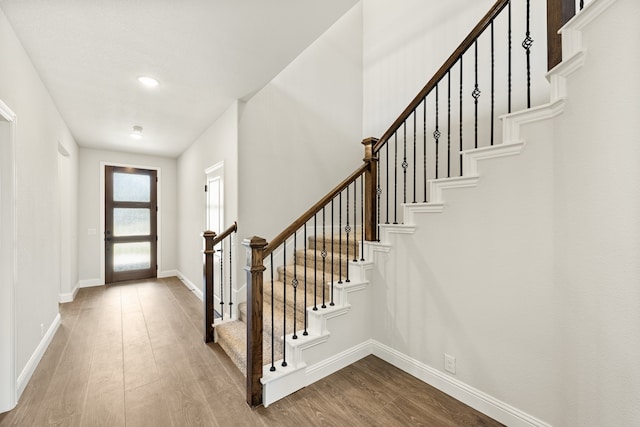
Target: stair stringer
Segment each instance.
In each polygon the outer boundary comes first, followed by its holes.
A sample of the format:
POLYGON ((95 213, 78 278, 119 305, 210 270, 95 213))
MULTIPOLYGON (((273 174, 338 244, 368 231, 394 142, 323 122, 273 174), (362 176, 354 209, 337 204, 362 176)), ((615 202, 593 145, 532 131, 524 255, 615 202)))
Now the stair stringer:
POLYGON ((287 367, 281 366, 282 359, 274 363, 276 370, 271 372, 271 365, 264 365, 261 381, 263 388, 263 404, 266 408, 272 403, 355 362, 372 353, 368 344, 369 337, 368 324, 370 293, 368 275, 373 268, 373 263, 369 261, 349 262, 349 272, 350 282, 334 283, 334 304, 314 310, 310 306, 307 310, 308 320, 308 335, 304 336, 301 331, 297 331, 297 339, 293 339, 293 333, 279 339, 285 339, 287 367))

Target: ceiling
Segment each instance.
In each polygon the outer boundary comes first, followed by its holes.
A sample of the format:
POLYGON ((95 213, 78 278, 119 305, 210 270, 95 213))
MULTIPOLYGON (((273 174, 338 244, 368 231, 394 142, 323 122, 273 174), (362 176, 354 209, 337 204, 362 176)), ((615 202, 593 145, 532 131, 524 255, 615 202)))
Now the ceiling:
POLYGON ((46 86, 78 144, 85 147, 177 157, 237 99, 247 99, 266 84, 358 1, 356 0, 180 0, 0 0, 0 5, 46 86), (136 79, 142 75, 152 76, 161 83, 154 89, 143 88, 136 79), (128 136, 134 126, 143 126, 142 139, 134 140, 128 136))

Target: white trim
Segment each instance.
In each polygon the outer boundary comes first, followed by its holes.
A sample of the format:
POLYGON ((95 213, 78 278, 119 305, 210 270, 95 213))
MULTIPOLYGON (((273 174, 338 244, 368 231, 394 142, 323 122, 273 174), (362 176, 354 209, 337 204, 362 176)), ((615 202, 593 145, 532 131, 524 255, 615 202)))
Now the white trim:
MULTIPOLYGON (((156 232, 158 237, 156 251, 156 255, 157 271, 162 271, 162 234, 161 230, 162 218, 162 189, 161 168, 157 166, 135 165, 106 161, 100 161, 100 213, 99 236, 104 236, 105 228, 105 166, 126 167, 140 169, 153 170, 157 171, 157 183, 156 192, 158 209, 157 216, 157 228, 156 232)), ((105 284, 105 246, 103 240, 100 240, 100 276, 101 284, 105 284)))
POLYGON ((192 291, 202 302, 204 297, 203 294, 202 289, 199 288, 188 279, 183 273, 178 270, 176 275, 188 289, 192 291))
POLYGON ((59 303, 66 303, 73 302, 80 288, 80 284, 78 283, 71 292, 67 293, 59 293, 59 303))
POLYGON ((39 344, 22 371, 17 380, 18 393, 18 397, 21 396, 25 389, 35 370, 42 358, 53 338, 61 323, 61 315, 58 313, 39 344))
POLYGON ((432 203, 443 204, 444 202, 442 195, 443 190, 447 189, 451 189, 473 187, 477 185, 479 178, 478 176, 472 176, 465 174, 464 176, 458 177, 435 179, 428 181, 430 196, 431 194, 432 203))
POLYGON ((179 274, 178 270, 174 269, 172 270, 159 271, 157 275, 157 278, 164 278, 173 277, 177 277, 179 274))
POLYGON ((563 26, 558 32, 562 37, 562 51, 563 61, 571 57, 578 52, 583 50, 582 35, 582 29, 604 12, 616 1, 614 0, 600 0, 596 1, 592 1, 586 4, 583 10, 578 13, 563 26))
POLYGON ((371 341, 366 341, 342 352, 328 358, 311 366, 306 369, 306 384, 307 386, 352 364, 373 353, 372 350, 371 341))
POLYGON ((15 315, 16 311, 15 290, 17 286, 17 225, 18 221, 17 208, 16 137, 17 115, 0 99, 0 116, 9 123, 9 135, 8 148, 9 156, 3 156, 2 163, 0 170, 5 169, 4 177, 8 179, 10 189, 8 194, 4 195, 0 201, 0 207, 5 203, 9 205, 7 210, 3 210, 7 217, 0 215, 0 227, 6 227, 6 232, 10 235, 9 239, 4 238, 3 246, 6 251, 4 260, 0 258, 0 265, 4 272, 6 281, 0 278, 0 286, 6 286, 6 294, 4 289, 0 289, 4 300, 0 308, 0 324, 4 325, 6 333, 0 331, 0 343, 7 358, 6 363, 0 366, 0 387, 8 387, 0 393, 0 412, 4 412, 13 408, 17 403, 18 397, 16 376, 17 370, 16 365, 17 335, 15 315))
POLYGON ((91 287, 102 286, 105 284, 103 279, 84 279, 79 281, 77 285, 78 288, 86 288, 91 287))
MULTIPOLYGON (((263 385, 263 404, 266 408, 271 404, 287 396, 300 389, 309 385, 346 367, 371 354, 371 344, 369 340, 357 345, 308 367, 303 362, 297 366, 279 367, 275 374, 269 371, 269 365, 263 366, 263 376, 260 381, 263 385)), ((310 340, 315 345, 325 342, 329 335, 324 336, 319 336, 319 340, 310 340)))
POLYGON ((517 427, 529 427, 533 426, 544 427, 551 427, 551 425, 530 415, 471 386, 404 354, 377 341, 371 339, 372 354, 411 375, 483 413, 506 425, 517 427))

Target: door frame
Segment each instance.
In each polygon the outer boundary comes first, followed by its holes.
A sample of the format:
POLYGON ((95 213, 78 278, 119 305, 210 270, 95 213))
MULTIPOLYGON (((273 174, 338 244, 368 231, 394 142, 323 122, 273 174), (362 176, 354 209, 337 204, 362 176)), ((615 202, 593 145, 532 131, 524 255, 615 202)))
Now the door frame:
POLYGON ((17 115, 0 99, 0 115, 4 121, 8 122, 9 130, 8 147, 2 147, 9 152, 8 156, 0 156, 0 173, 3 179, 8 181, 9 192, 6 194, 0 191, 0 227, 7 230, 11 237, 8 241, 4 238, 0 245, 0 296, 0 344, 7 359, 0 364, 0 413, 15 408, 17 401, 16 348, 16 329, 15 314, 16 310, 15 295, 17 272, 17 211, 16 197, 17 193, 16 180, 16 137, 17 115))
MULTIPOLYGON (((226 226, 224 222, 225 218, 225 197, 224 186, 225 182, 224 169, 224 161, 221 161, 205 169, 204 173, 205 175, 205 185, 208 186, 209 182, 209 176, 211 175, 220 177, 222 193, 220 197, 222 199, 223 203, 221 211, 221 222, 220 227, 222 228, 216 232, 220 233, 224 230, 226 226)), ((205 194, 205 219, 204 224, 205 230, 211 230, 209 222, 209 195, 208 190, 205 194)))
POLYGON ((155 170, 157 174, 157 203, 158 207, 157 218, 157 233, 158 237, 157 246, 157 266, 158 264, 157 276, 161 278, 162 266, 162 234, 161 230, 162 218, 162 189, 161 168, 157 166, 138 165, 114 162, 102 161, 100 163, 100 221, 99 228, 100 256, 100 284, 104 286, 106 277, 105 270, 106 266, 105 259, 105 246, 104 242, 105 224, 105 184, 106 180, 105 176, 106 170, 106 166, 124 167, 140 169, 155 170))

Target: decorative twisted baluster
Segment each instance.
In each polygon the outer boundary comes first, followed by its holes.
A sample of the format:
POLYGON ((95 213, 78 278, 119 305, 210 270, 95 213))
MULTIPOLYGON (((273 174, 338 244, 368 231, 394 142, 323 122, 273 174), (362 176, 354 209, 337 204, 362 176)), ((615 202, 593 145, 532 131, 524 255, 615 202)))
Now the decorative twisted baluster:
POLYGON ((325 223, 325 209, 323 206, 322 211, 322 250, 321 254, 322 258, 322 303, 321 308, 326 308, 325 300, 326 276, 325 278, 327 252, 326 248, 325 223))
POLYGON ((436 92, 435 99, 436 99, 435 104, 436 113, 435 114, 435 129, 433 133, 433 136, 435 140, 435 178, 438 179, 439 177, 439 139, 441 135, 439 128, 439 84, 435 88, 436 92))
POLYGON ((474 98, 474 148, 478 148, 478 99, 480 96, 481 92, 478 85, 478 43, 476 38, 474 45, 475 57, 474 73, 475 71, 475 82, 474 89, 472 93, 472 97, 474 98))
POLYGON ((531 108, 531 77, 530 54, 530 50, 533 43, 533 40, 530 35, 530 0, 527 0, 526 5, 526 31, 525 38, 522 43, 522 47, 525 49, 526 55, 526 61, 527 65, 526 67, 527 81, 527 108, 531 108))

